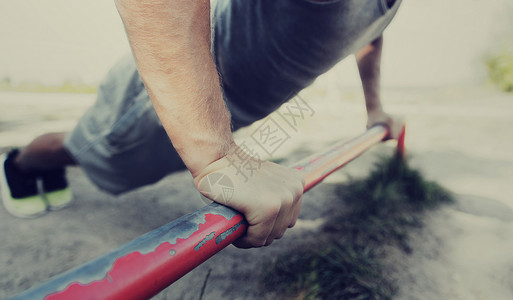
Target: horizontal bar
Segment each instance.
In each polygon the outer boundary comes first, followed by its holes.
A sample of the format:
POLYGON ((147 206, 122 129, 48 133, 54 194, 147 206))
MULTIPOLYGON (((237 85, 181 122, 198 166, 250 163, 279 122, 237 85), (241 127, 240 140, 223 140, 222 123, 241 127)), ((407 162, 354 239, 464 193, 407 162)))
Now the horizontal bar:
POLYGON ((320 182, 332 173, 345 165, 366 151, 372 146, 382 141, 388 135, 388 130, 382 126, 376 126, 369 129, 363 134, 356 137, 348 141, 344 141, 331 146, 329 150, 321 154, 314 154, 295 164, 295 168, 304 172, 306 177, 305 192, 320 182))
MULTIPOLYGON (((103 256, 55 277, 44 283, 16 296, 11 299, 44 299, 48 300, 63 299, 147 299, 155 295, 244 234, 247 228, 247 224, 242 214, 232 209, 216 203, 213 203, 152 231, 126 244, 103 256)), ((295 168, 305 172, 306 179, 305 192, 310 189, 336 170, 349 162, 386 137, 388 132, 384 126, 375 126, 352 140, 334 145, 327 151, 311 156, 297 164, 295 168)))

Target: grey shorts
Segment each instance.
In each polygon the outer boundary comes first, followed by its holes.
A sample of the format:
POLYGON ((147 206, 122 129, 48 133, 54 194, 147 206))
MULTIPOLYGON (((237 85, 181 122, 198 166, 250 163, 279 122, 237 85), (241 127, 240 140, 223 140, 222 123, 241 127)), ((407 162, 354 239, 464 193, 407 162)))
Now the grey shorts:
MULTIPOLYGON (((393 17, 401 1, 397 1, 392 8, 387 7, 386 0, 335 0, 324 2, 315 2, 308 0, 217 0, 215 9, 213 55, 222 80, 226 103, 232 115, 232 122, 236 130, 266 116, 346 56, 358 50, 380 35, 393 17)), ((185 169, 184 164, 174 149, 155 112, 131 56, 126 56, 115 65, 99 87, 97 101, 80 120, 75 128, 65 139, 65 146, 93 182, 102 189, 113 194, 119 194, 157 181, 172 172, 185 169)))
POLYGON ((65 146, 93 182, 101 189, 114 194, 119 194, 147 184, 154 183, 171 172, 184 169, 185 166, 174 149, 155 112, 142 82, 139 76, 132 56, 128 55, 121 59, 110 71, 99 87, 97 100, 79 121, 77 125, 67 136, 64 142, 65 146))

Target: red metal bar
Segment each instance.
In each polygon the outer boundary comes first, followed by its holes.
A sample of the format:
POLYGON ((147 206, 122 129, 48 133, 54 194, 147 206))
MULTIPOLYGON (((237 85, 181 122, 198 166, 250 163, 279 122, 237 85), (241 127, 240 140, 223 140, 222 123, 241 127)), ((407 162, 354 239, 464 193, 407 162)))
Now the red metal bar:
POLYGON ((354 159, 375 144, 380 142, 388 135, 388 130, 382 126, 375 126, 366 131, 365 133, 348 141, 341 142, 333 146, 327 151, 321 154, 315 154, 303 160, 295 165, 296 169, 304 171, 306 177, 305 192, 320 182, 329 175, 354 159))
POLYGON ((405 140, 406 128, 407 127, 403 126, 402 130, 397 140, 397 150, 396 152, 403 158, 404 158, 406 154, 405 149, 405 140))
MULTIPOLYGON (((43 284, 14 297, 13 299, 145 299, 152 297, 244 234, 247 226, 244 216, 233 209, 213 203, 197 211, 176 220, 142 236, 99 258, 53 278, 43 284)), ((337 144, 321 154, 314 155, 296 165, 297 169, 304 171, 306 175, 305 192, 336 170, 358 156, 373 145, 383 140, 388 132, 384 126, 376 126, 350 141, 337 144)))

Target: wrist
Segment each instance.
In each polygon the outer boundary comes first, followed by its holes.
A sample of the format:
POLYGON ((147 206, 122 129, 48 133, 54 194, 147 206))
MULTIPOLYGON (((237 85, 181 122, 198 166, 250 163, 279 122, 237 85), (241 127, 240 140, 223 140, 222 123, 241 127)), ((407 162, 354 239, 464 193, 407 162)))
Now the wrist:
POLYGON ((193 177, 193 178, 197 178, 205 170, 211 165, 215 162, 219 161, 228 154, 232 146, 230 145, 234 144, 233 139, 230 139, 215 145, 206 143, 202 146, 197 144, 192 148, 186 152, 188 154, 181 154, 182 159, 193 177))
MULTIPOLYGON (((241 168, 250 164, 254 166, 260 166, 264 162, 258 158, 253 156, 240 147, 233 141, 230 145, 228 150, 225 155, 211 162, 198 172, 192 174, 194 179, 195 185, 198 186, 199 182, 206 176, 215 172, 223 170, 223 172, 234 173, 242 172, 241 168)), ((244 174, 241 173, 240 176, 244 177, 244 174)))
POLYGON ((366 109, 368 114, 375 113, 383 112, 384 110, 380 100, 379 96, 375 95, 371 96, 370 95, 366 95, 365 98, 366 109))
POLYGON ((380 105, 379 107, 375 107, 367 109, 367 114, 369 117, 373 116, 382 115, 386 112, 384 110, 380 105))
POLYGON ((390 127, 392 120, 391 116, 387 113, 381 109, 378 109, 368 112, 367 128, 370 128, 378 125, 382 125, 388 127, 390 127))

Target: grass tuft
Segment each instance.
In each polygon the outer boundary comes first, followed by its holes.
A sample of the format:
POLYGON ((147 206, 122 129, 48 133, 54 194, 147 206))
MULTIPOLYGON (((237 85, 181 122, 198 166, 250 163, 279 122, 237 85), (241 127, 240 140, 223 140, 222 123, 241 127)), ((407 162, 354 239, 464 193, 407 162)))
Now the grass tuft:
POLYGON ((503 47, 500 51, 497 51, 488 55, 485 59, 485 63, 487 68, 490 81, 506 92, 513 92, 513 43, 503 47))
POLYGON ((372 248, 355 244, 350 241, 341 240, 334 242, 322 249, 299 249, 276 258, 264 271, 264 282, 265 288, 280 292, 284 297, 294 298, 311 299, 390 299, 395 292, 395 286, 386 278, 379 257, 372 248))
POLYGON ((408 163, 397 156, 381 159, 366 179, 354 180, 349 184, 340 186, 338 193, 349 206, 348 210, 335 212, 328 218, 323 233, 314 244, 306 244, 269 262, 264 268, 261 282, 265 288, 290 299, 392 299, 398 290, 391 273, 383 264, 385 257, 383 245, 394 246, 407 253, 411 251, 408 242, 408 235, 412 228, 422 227, 422 213, 427 209, 433 209, 444 203, 454 202, 452 196, 438 184, 425 180, 419 172, 409 167, 408 163))

